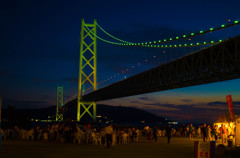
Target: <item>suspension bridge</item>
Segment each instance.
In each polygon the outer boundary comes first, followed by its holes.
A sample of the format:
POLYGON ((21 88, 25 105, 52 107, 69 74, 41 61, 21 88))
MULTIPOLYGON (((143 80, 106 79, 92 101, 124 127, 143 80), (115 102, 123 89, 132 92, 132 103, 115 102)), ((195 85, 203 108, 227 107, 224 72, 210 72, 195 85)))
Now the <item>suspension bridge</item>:
POLYGON ((200 40, 195 43, 191 42, 193 38, 234 27, 238 26, 240 22, 236 20, 227 24, 223 24, 216 27, 212 27, 206 30, 202 30, 198 32, 186 34, 179 36, 162 39, 157 41, 143 42, 131 42, 120 39, 110 34, 106 31, 94 20, 94 24, 88 24, 82 19, 81 32, 79 72, 78 94, 64 101, 63 100, 63 87, 58 87, 57 96, 56 121, 62 121, 64 112, 71 102, 77 105, 77 121, 80 121, 85 114, 89 114, 95 121, 96 117, 96 102, 99 101, 124 97, 160 91, 198 85, 240 78, 240 36, 238 36, 222 39, 206 41, 200 40), (196 51, 192 52, 192 51, 182 54, 179 53, 174 59, 169 59, 148 70, 117 81, 106 86, 101 86, 106 82, 122 73, 123 74, 130 69, 134 69, 134 66, 130 67, 115 75, 101 82, 97 82, 97 40, 107 43, 123 47, 144 47, 154 49, 173 49, 191 47, 197 47, 202 46, 196 51), (97 28, 110 38, 118 42, 114 42, 103 38, 97 35, 97 28))

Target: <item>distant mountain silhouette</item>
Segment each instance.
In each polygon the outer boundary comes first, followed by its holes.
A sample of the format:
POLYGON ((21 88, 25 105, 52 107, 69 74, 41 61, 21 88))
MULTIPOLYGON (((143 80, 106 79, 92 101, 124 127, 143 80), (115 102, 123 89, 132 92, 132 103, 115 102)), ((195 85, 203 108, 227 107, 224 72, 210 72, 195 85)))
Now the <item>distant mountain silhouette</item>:
MULTIPOLYGON (((131 107, 115 106, 105 105, 101 104, 97 104, 97 121, 99 122, 100 120, 106 122, 106 121, 116 123, 138 123, 142 122, 149 123, 160 123, 160 122, 164 123, 166 122, 163 118, 150 113, 143 110, 131 107)), ((48 117, 55 115, 56 111, 56 107, 55 106, 51 106, 51 107, 39 109, 20 109, 12 108, 11 110, 7 109, 3 110, 3 118, 8 118, 7 114, 8 115, 14 115, 13 117, 17 118, 22 117, 27 117, 30 119, 35 119, 46 120, 50 118, 48 117)), ((75 106, 70 107, 72 108, 67 109, 65 113, 64 114, 64 120, 76 120, 77 114, 77 107, 75 106)), ((89 122, 92 120, 90 116, 86 113, 82 119, 81 121, 85 122, 89 122)), ((88 109, 91 111, 92 109, 93 108, 88 109)))
MULTIPOLYGON (((150 123, 157 122, 165 122, 165 120, 161 117, 155 115, 140 109, 130 107, 116 106, 112 106, 108 105, 98 104, 97 107, 97 116, 102 116, 100 117, 101 118, 97 117, 98 119, 102 118, 102 119, 110 121, 113 120, 114 123, 136 123, 141 121, 148 122, 152 122, 150 123)), ((76 108, 71 108, 64 114, 64 118, 67 118, 76 119, 76 108)), ((89 114, 86 114, 86 118, 88 115, 89 114)))

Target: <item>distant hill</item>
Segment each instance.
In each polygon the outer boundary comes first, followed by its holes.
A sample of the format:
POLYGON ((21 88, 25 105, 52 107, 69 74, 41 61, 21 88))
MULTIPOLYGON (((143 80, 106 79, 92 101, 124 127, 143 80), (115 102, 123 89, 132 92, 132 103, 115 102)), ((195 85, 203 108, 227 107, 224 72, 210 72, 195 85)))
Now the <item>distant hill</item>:
MULTIPOLYGON (((143 110, 131 107, 115 106, 106 105, 98 104, 97 107, 97 119, 99 123, 100 119, 103 122, 124 123, 141 123, 139 122, 146 123, 164 123, 166 122, 163 118, 150 113, 143 110)), ((9 115, 11 115, 10 119, 20 119, 20 118, 24 120, 26 118, 30 120, 31 119, 36 119, 45 120, 49 119, 49 117, 54 115, 56 112, 56 108, 55 106, 51 106, 51 107, 39 109, 20 109, 10 108, 3 110, 2 115, 3 113, 3 119, 9 118, 8 114, 9 115)), ((76 120, 77 114, 77 106, 73 106, 67 110, 64 114, 64 120, 76 120)), ((82 120, 81 121, 85 122, 89 122, 92 120, 88 114, 85 114, 82 120)), ((90 111, 92 110, 91 108, 90 111)))
MULTIPOLYGON (((104 118, 110 121, 111 120, 116 123, 134 123, 142 121, 147 122, 165 122, 165 120, 161 117, 155 115, 140 109, 130 107, 116 106, 112 106, 108 105, 98 104, 97 107, 97 116, 101 116, 101 118, 105 117, 104 118)), ((66 112, 64 116, 65 118, 69 118, 76 119, 76 108, 72 108, 66 112)))

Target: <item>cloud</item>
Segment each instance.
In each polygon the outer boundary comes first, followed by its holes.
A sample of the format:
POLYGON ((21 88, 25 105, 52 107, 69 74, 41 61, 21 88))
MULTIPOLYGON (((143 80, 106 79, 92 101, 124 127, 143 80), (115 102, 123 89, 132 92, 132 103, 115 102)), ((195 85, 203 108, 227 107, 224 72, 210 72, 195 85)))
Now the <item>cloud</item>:
POLYGON ((140 103, 139 100, 133 100, 129 102, 135 104, 138 103, 136 104, 140 103))
POLYGON ((138 108, 141 109, 150 110, 154 110, 169 111, 178 111, 179 109, 175 107, 170 107, 158 105, 159 106, 153 105, 141 105, 137 106, 133 106, 138 108))
MULTIPOLYGON (((227 104, 226 102, 217 101, 215 102, 209 102, 208 105, 211 106, 225 106, 226 108, 227 104)), ((240 105, 240 101, 235 101, 231 103, 234 105, 240 106, 238 105, 240 105)))
POLYGON ((139 97, 140 100, 148 101, 151 100, 147 97, 139 97))
POLYGON ((190 99, 183 99, 180 101, 187 102, 188 103, 194 101, 190 99))
POLYGON ((215 102, 211 102, 207 103, 207 105, 212 106, 226 106, 228 104, 226 102, 216 101, 215 102))

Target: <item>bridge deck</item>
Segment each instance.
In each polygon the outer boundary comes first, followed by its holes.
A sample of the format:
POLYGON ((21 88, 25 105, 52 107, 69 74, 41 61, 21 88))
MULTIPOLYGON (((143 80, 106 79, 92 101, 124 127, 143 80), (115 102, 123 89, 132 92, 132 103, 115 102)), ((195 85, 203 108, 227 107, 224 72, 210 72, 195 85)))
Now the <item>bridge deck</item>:
POLYGON ((227 80, 235 79, 240 77, 240 36, 233 38, 226 41, 190 54, 182 57, 170 62, 128 78, 98 90, 82 96, 82 101, 99 101, 130 96, 172 89, 197 85, 227 80))

